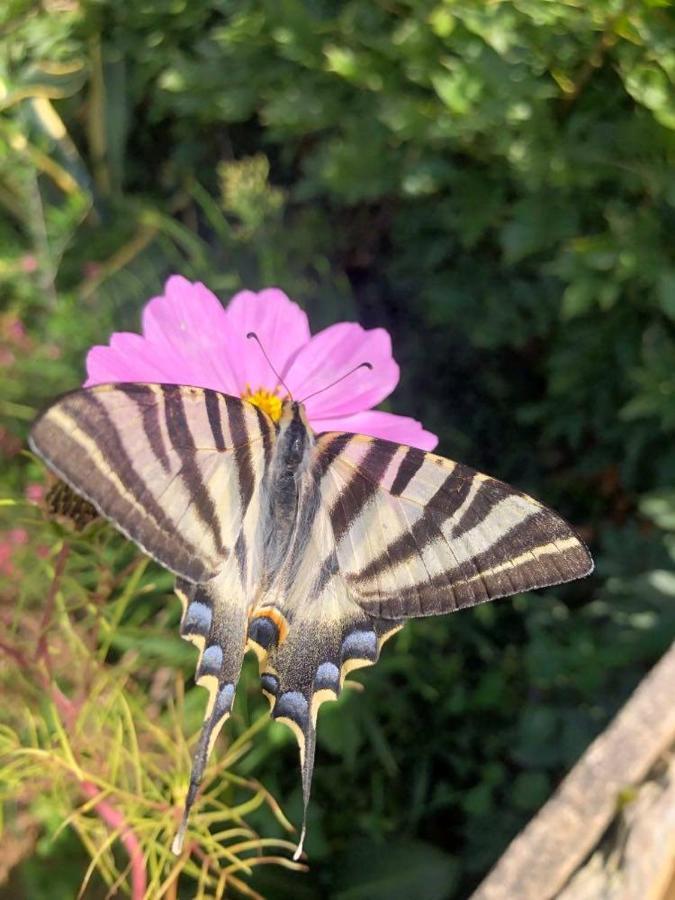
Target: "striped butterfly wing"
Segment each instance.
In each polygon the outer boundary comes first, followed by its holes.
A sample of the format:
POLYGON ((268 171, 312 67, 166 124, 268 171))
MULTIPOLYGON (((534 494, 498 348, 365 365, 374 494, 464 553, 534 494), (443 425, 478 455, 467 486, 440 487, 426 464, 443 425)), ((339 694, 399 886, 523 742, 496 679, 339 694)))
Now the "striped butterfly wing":
POLYGON ((322 434, 316 447, 343 445, 330 469, 331 479, 325 486, 323 501, 328 506, 339 571, 353 599, 370 615, 397 620, 449 612, 500 597, 569 581, 590 574, 594 564, 584 544, 560 516, 525 494, 504 483, 465 466, 424 451, 365 436, 322 434))
POLYGON ((132 383, 105 385, 76 391, 61 398, 38 419, 31 432, 30 446, 60 477, 153 558, 178 576, 176 590, 184 606, 180 633, 200 649, 196 681, 210 691, 204 726, 195 756, 183 823, 174 848, 180 847, 190 806, 194 800, 206 761, 219 729, 230 712, 246 646, 250 585, 256 576, 254 553, 264 479, 276 434, 272 421, 254 405, 210 390, 182 386, 132 383))
POLYGON ((62 397, 37 420, 30 433, 30 446, 52 470, 154 559, 181 577, 197 583, 211 578, 231 555, 245 553, 246 534, 241 530, 261 481, 274 438, 274 426, 258 408, 237 399, 209 390, 176 385, 131 384, 104 385, 76 391, 62 397))
POLYGON ((338 697, 347 674, 354 669, 376 663, 383 644, 407 618, 447 612, 501 596, 577 578, 589 573, 593 564, 584 546, 561 518, 531 498, 498 481, 458 464, 419 450, 360 435, 331 433, 318 436, 301 489, 295 538, 288 554, 288 561, 250 622, 260 660, 263 688, 271 703, 273 716, 293 728, 300 744, 305 814, 309 797, 313 767, 317 714, 321 702, 338 697))

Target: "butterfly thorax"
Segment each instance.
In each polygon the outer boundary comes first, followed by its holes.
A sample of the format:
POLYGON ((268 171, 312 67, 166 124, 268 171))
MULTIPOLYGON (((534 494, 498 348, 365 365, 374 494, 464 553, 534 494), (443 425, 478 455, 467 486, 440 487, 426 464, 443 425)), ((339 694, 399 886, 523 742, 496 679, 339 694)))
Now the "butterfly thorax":
POLYGON ((262 584, 269 585, 284 564, 296 525, 303 476, 308 467, 311 450, 314 444, 314 436, 308 424, 304 408, 301 404, 288 400, 284 404, 278 427, 278 436, 269 468, 264 489, 266 498, 261 519, 263 549, 262 584))

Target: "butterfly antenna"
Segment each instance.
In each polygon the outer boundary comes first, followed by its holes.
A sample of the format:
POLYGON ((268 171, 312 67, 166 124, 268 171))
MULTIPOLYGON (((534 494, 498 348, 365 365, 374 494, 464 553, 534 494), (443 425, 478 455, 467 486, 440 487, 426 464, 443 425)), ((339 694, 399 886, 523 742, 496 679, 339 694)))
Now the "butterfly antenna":
POLYGON ((304 737, 304 742, 301 753, 302 782, 303 800, 303 818, 301 832, 299 841, 293 856, 293 860, 296 861, 302 856, 307 827, 307 818, 315 756, 315 728, 310 723, 310 727, 305 730, 304 737))
POLYGON ((329 384, 314 392, 304 398, 300 402, 304 404, 307 400, 331 388, 350 376, 355 372, 362 368, 366 368, 371 371, 373 367, 371 363, 365 361, 357 365, 347 372, 339 377, 329 384))
POLYGON ((286 391, 290 399, 293 400, 292 394, 288 387, 272 363, 259 338, 255 332, 251 331, 246 334, 247 339, 254 339, 258 345, 264 357, 278 381, 278 383, 282 385, 286 391))

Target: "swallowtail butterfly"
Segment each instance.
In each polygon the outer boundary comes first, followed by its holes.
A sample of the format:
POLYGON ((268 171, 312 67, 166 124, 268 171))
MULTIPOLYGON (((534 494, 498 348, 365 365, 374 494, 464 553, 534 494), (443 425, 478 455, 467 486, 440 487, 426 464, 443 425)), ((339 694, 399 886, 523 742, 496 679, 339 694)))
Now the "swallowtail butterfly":
POLYGON ((410 618, 446 613, 508 595, 585 577, 594 567, 587 549, 563 519, 527 495, 495 479, 429 452, 350 432, 313 434, 300 403, 286 400, 278 424, 249 402, 208 389, 171 385, 130 383, 97 386, 69 393, 47 410, 33 427, 29 444, 54 472, 146 553, 176 575, 176 591, 184 606, 180 633, 200 648, 196 681, 209 689, 210 699, 194 762, 182 824, 173 846, 180 853, 187 817, 217 733, 231 710, 244 653, 252 648, 259 658, 262 687, 271 704, 272 716, 292 727, 299 741, 305 816, 314 762, 317 713, 322 702, 338 697, 348 672, 375 663, 384 642, 410 618))

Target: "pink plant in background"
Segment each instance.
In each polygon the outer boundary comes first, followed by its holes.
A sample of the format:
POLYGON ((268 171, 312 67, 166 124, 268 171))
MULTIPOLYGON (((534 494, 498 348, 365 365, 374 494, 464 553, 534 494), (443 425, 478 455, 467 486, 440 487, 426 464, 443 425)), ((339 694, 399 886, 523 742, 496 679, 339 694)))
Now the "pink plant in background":
POLYGON ((38 270, 39 264, 37 257, 33 254, 24 254, 19 261, 19 267, 23 273, 29 274, 38 270))
POLYGON ((234 296, 226 308, 202 283, 193 283, 178 275, 167 280, 164 294, 150 300, 143 311, 141 335, 125 332, 112 334, 108 346, 95 346, 88 352, 86 386, 109 382, 160 382, 208 388, 247 399, 278 420, 285 393, 258 347, 245 336, 254 330, 274 365, 296 401, 318 391, 365 360, 372 364, 372 370, 361 368, 342 383, 307 400, 306 413, 314 431, 343 431, 367 434, 429 450, 435 447, 438 439, 414 419, 372 409, 392 392, 399 380, 399 367, 393 359, 389 334, 382 328, 367 330, 356 323, 337 323, 312 336, 306 314, 280 290, 273 287, 260 292, 242 291, 234 296))
POLYGON ((44 499, 45 493, 45 488, 43 484, 35 482, 27 484, 24 493, 25 498, 31 502, 38 503, 44 499))
POLYGON ((32 342, 21 319, 11 310, 0 315, 0 367, 9 368, 25 353, 32 349, 32 342))
POLYGON ((0 534, 0 575, 9 577, 15 574, 15 567, 13 557, 17 549, 27 543, 28 539, 28 532, 22 528, 16 528, 0 534))

